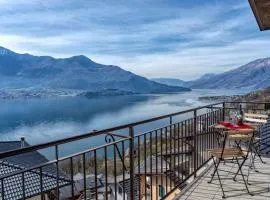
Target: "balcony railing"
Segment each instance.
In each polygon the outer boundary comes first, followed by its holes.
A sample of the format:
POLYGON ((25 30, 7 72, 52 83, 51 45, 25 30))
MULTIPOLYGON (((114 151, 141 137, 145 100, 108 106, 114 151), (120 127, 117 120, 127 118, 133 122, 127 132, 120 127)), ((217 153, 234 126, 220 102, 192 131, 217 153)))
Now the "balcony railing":
POLYGON ((179 112, 120 126, 88 133, 46 143, 16 149, 0 153, 1 166, 0 171, 0 199, 6 200, 11 199, 26 199, 37 196, 41 199, 131 199, 163 199, 177 195, 188 184, 188 180, 196 178, 197 174, 208 162, 210 158, 206 150, 213 148, 218 145, 214 128, 210 127, 218 122, 229 118, 232 111, 237 110, 241 107, 248 112, 265 113, 269 103, 233 102, 221 102, 179 112), (9 162, 9 158, 23 157, 36 152, 41 152, 48 149, 54 149, 54 158, 49 161, 38 165, 18 166, 9 162), (77 141, 77 145, 82 140, 103 136, 105 144, 70 155, 61 156, 58 149, 63 146, 77 141), (162 127, 154 127, 149 131, 141 133, 135 130, 137 126, 152 123, 160 120, 167 120, 167 124, 162 127), (178 116, 189 116, 184 119, 178 116))

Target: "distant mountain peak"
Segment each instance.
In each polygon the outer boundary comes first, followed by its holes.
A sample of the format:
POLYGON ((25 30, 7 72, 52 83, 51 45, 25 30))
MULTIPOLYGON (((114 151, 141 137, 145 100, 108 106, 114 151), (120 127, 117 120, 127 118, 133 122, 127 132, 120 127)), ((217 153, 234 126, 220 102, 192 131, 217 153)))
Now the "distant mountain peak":
POLYGON ((225 88, 229 89, 238 88, 261 89, 265 88, 270 86, 270 57, 257 59, 239 67, 223 73, 219 74, 213 75, 206 79, 202 77, 196 80, 189 82, 188 86, 192 88, 206 88, 210 89, 217 88, 225 88))
POLYGON ((66 58, 69 60, 78 62, 82 64, 92 63, 96 63, 95 62, 86 56, 84 55, 75 55, 77 56, 73 56, 69 58, 66 58))
POLYGON ((45 88, 68 89, 91 91, 100 91, 108 89, 108 88, 118 90, 135 93, 164 93, 173 92, 190 91, 189 88, 170 86, 157 83, 122 69, 116 66, 99 64, 95 62, 83 55, 79 55, 67 58, 56 59, 52 57, 44 56, 38 56, 14 53, 4 48, 0 48, 3 55, 13 53, 12 56, 0 56, 0 87, 11 88, 11 87, 18 88, 24 87, 25 88, 32 87, 45 88))
POLYGON ((75 56, 69 57, 75 59, 79 59, 92 60, 87 57, 88 56, 82 55, 77 55, 75 56))
POLYGON ((263 63, 268 62, 270 61, 270 57, 266 57, 268 58, 263 58, 257 59, 248 63, 249 64, 247 64, 243 66, 251 65, 255 65, 259 63, 263 63))
POLYGON ((207 73, 203 75, 199 78, 201 79, 205 79, 203 80, 208 79, 216 75, 215 73, 207 73))
POLYGON ((12 51, 1 46, 0 47, 0 56, 3 55, 1 56, 6 55, 14 54, 16 53, 12 51))

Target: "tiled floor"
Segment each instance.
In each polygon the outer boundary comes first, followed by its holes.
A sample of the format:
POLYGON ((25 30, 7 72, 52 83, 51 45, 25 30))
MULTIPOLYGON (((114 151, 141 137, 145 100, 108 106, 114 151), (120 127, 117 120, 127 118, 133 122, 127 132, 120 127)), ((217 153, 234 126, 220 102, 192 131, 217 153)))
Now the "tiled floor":
MULTIPOLYGON (((270 187, 269 189, 270 181, 270 158, 262 158, 267 164, 263 164, 258 160, 255 161, 255 165, 258 171, 252 170, 250 171, 249 182, 249 189, 254 195, 252 196, 248 194, 242 179, 241 175, 238 175, 236 183, 232 180, 233 174, 226 172, 220 172, 221 177, 224 178, 222 181, 225 191, 226 199, 231 200, 252 200, 250 199, 259 200, 263 200, 270 199, 270 187)), ((216 176, 211 184, 206 182, 210 180, 210 176, 213 171, 213 167, 205 173, 205 174, 198 178, 196 182, 187 189, 178 199, 183 200, 209 200, 213 199, 217 200, 222 199, 222 194, 219 182, 216 176)), ((221 164, 219 169, 230 170, 228 171, 236 172, 239 166, 235 163, 229 163, 221 164)), ((247 175, 248 168, 247 166, 243 166, 243 173, 247 175)), ((245 163, 249 164, 249 160, 245 163)))

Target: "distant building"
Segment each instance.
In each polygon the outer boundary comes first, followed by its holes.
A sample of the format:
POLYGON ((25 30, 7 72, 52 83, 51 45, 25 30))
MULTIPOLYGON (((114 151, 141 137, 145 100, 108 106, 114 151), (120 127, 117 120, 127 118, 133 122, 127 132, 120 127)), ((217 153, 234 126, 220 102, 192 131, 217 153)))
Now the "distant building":
MULTIPOLYGON (((166 154, 155 156, 150 156, 146 158, 146 160, 141 162, 139 166, 135 168, 135 175, 139 177, 140 183, 140 192, 141 196, 140 199, 147 199, 144 197, 150 198, 150 194, 152 193, 152 199, 160 199, 166 195, 166 191, 170 191, 182 181, 185 177, 185 171, 190 169, 188 157, 189 156, 177 154, 166 154)), ((173 194, 178 194, 181 190, 177 188, 173 194)))

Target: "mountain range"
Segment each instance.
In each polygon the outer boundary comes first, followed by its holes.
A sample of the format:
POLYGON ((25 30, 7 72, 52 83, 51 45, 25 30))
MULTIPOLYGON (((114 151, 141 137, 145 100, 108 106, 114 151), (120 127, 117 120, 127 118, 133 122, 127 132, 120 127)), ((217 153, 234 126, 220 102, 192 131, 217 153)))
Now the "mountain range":
POLYGON ((159 83, 164 84, 171 86, 177 86, 184 87, 186 84, 186 82, 182 80, 174 78, 152 78, 154 79, 150 79, 152 80, 159 83))
POLYGON ((178 83, 181 83, 181 86, 186 87, 197 89, 223 89, 221 88, 228 89, 242 88, 253 89, 262 89, 266 88, 270 86, 270 58, 261 58, 263 59, 258 59, 239 67, 223 73, 217 74, 206 74, 198 79, 191 81, 184 81, 176 79, 163 79, 165 78, 157 79, 153 79, 156 81, 164 84, 173 85, 178 85, 178 83))
POLYGON ((124 70, 117 66, 100 64, 95 62, 83 55, 75 56, 68 58, 55 58, 48 56, 35 56, 28 54, 19 54, 0 46, 0 88, 35 88, 50 88, 61 89, 82 90, 91 92, 110 91, 116 91, 119 95, 119 91, 137 93, 166 93, 175 92, 190 91, 189 88, 174 86, 170 86, 158 83, 137 75, 128 71, 124 70))

